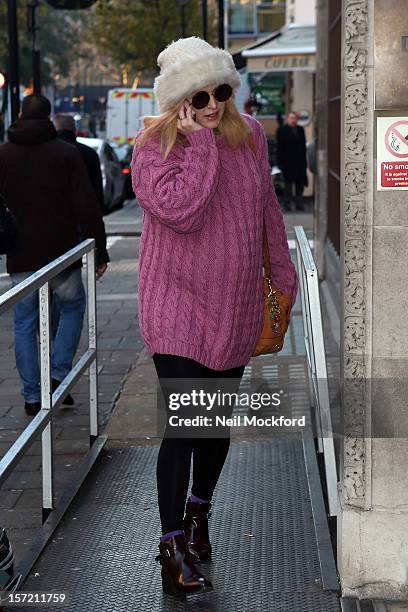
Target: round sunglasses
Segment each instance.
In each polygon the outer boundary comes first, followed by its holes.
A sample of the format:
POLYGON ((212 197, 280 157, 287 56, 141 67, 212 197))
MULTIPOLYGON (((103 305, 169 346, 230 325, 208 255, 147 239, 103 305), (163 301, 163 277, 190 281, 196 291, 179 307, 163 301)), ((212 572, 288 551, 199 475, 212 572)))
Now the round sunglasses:
MULTIPOLYGON (((205 91, 199 91, 192 96, 192 105, 195 109, 199 110, 205 108, 208 104, 210 100, 210 94, 205 91)), ((225 102, 231 97, 232 93, 232 87, 227 84, 222 84, 217 86, 213 93, 214 98, 219 102, 225 102)))

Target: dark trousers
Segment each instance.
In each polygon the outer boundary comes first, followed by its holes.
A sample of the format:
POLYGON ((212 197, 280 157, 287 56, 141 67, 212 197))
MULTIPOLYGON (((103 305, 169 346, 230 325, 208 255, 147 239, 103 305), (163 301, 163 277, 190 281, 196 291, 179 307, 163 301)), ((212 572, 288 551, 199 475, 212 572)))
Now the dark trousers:
POLYGON ((284 195, 284 203, 286 207, 290 207, 291 202, 294 201, 297 209, 303 209, 302 195, 303 197, 304 186, 303 182, 290 181, 285 178, 284 195))
MULTIPOLYGON (((170 436, 166 427, 159 452, 156 471, 159 509, 163 534, 183 528, 183 518, 190 476, 191 457, 193 457, 193 473, 192 494, 210 502, 228 453, 230 442, 229 434, 225 437, 178 438, 170 436)), ((168 410, 169 394, 169 383, 173 392, 177 387, 176 379, 214 379, 214 388, 222 390, 224 379, 229 391, 231 391, 231 382, 237 390, 246 366, 219 371, 208 368, 191 359, 184 357, 154 353, 153 359, 168 410)), ((184 380, 182 386, 183 393, 186 388, 184 380)))

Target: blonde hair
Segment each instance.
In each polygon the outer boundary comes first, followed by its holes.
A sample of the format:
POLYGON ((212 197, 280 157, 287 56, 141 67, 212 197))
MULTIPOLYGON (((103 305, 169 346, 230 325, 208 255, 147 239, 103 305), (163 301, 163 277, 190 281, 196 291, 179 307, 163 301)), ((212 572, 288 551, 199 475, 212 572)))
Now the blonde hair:
MULTIPOLYGON (((180 103, 164 113, 158 116, 150 116, 144 117, 144 129, 137 141, 137 146, 143 146, 149 140, 154 137, 160 137, 161 154, 166 159, 176 143, 186 146, 187 140, 184 135, 180 134, 177 130, 177 122, 180 103)), ((232 149, 236 149, 247 139, 252 150, 255 151, 254 142, 252 136, 252 130, 246 121, 241 115, 237 109, 233 97, 226 102, 225 110, 218 126, 216 129, 216 133, 224 135, 228 144, 232 149)))

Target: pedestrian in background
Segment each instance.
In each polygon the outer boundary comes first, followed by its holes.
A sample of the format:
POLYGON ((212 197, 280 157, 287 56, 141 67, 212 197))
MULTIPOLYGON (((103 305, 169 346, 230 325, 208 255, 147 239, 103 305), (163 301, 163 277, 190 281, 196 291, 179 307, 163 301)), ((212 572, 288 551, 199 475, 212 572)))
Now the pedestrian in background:
POLYGON ((58 137, 68 143, 75 146, 81 155, 87 169, 88 175, 93 187, 102 213, 104 210, 104 197, 103 182, 99 156, 97 152, 90 147, 77 141, 76 134, 76 127, 74 118, 70 115, 60 113, 54 116, 53 121, 58 137))
MULTIPOLYGON (((79 232, 85 238, 95 238, 97 247, 97 275, 99 279, 106 270, 109 258, 106 248, 105 229, 96 197, 87 175, 85 166, 76 148, 60 140, 50 119, 51 107, 49 100, 41 95, 30 95, 23 99, 21 115, 8 129, 9 142, 0 146, 0 191, 17 221, 18 245, 7 256, 7 270, 14 286, 79 243, 79 232)), ((50 282, 53 298, 57 303, 60 314, 59 325, 54 339, 51 365, 52 371, 52 387, 54 391, 70 371, 81 333, 85 308, 85 294, 81 276, 81 261, 77 261, 50 282)), ((38 357, 38 324, 39 318, 38 293, 34 292, 17 303, 14 310, 15 348, 17 368, 23 383, 22 393, 25 400, 25 409, 28 414, 36 414, 41 408, 40 373, 38 357)))
POLYGON ((89 121, 88 126, 89 124, 89 130, 91 137, 96 138, 97 138, 96 123, 96 117, 94 113, 91 113, 90 118, 89 116, 89 121))
MULTIPOLYGON (((238 113, 233 97, 241 83, 230 53, 193 36, 170 44, 157 58, 162 73, 156 78, 154 88, 161 115, 145 119, 145 127, 137 136, 132 163, 133 186, 138 202, 144 210, 144 221, 140 247, 139 280, 139 319, 142 336, 155 365, 166 400, 169 396, 166 380, 174 391, 183 389, 182 379, 205 380, 214 379, 222 390, 228 380, 235 380, 237 388, 262 329, 264 308, 262 288, 263 223, 267 232, 273 278, 278 287, 294 301, 297 289, 296 271, 291 260, 281 211, 271 181, 265 132, 257 119, 238 113)), ((178 596, 208 590, 212 585, 198 570, 194 563, 211 559, 212 549, 208 534, 208 519, 213 493, 228 453, 230 437, 177 437, 167 425, 158 455, 157 472, 158 501, 163 534, 159 543, 163 590, 178 596), (186 506, 191 457, 193 461, 193 484, 186 506)))
POLYGON ((298 117, 296 112, 290 112, 287 116, 286 123, 277 130, 277 163, 282 172, 284 179, 284 189, 283 208, 289 212, 293 203, 297 210, 304 210, 303 197, 302 199, 304 188, 308 184, 306 154, 306 145, 305 132, 303 127, 298 125, 298 117))
POLYGON ((101 116, 99 120, 99 129, 103 136, 105 134, 106 128, 106 118, 105 116, 101 116))

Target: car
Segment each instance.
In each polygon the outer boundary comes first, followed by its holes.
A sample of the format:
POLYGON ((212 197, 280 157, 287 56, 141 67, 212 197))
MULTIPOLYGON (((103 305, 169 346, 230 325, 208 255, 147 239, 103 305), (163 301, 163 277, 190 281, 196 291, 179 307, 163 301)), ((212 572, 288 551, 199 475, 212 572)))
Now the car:
POLYGON ((77 141, 90 147, 98 153, 101 166, 104 194, 104 215, 123 205, 125 184, 126 177, 122 172, 122 166, 114 150, 108 141, 100 138, 92 138, 78 137, 77 141))
POLYGON ((135 198, 132 186, 131 171, 131 162, 133 151, 133 146, 129 144, 125 144, 121 145, 115 142, 110 142, 111 146, 113 147, 122 167, 122 173, 125 177, 124 190, 124 200, 133 199, 135 198))
POLYGON ((89 130, 87 127, 86 120, 85 116, 82 115, 78 113, 76 113, 72 115, 75 121, 76 127, 76 132, 77 136, 84 137, 89 137, 90 135, 89 130))

